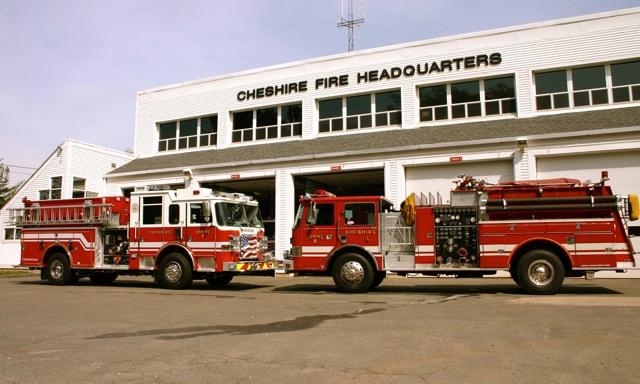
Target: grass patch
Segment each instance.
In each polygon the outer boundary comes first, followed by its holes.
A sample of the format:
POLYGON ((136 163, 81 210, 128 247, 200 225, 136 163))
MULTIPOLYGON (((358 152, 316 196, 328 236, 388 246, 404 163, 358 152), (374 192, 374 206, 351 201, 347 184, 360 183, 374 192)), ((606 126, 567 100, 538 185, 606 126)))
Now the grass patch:
POLYGON ((0 278, 24 277, 28 276, 32 276, 36 275, 37 271, 26 270, 12 269, 0 269, 0 278))

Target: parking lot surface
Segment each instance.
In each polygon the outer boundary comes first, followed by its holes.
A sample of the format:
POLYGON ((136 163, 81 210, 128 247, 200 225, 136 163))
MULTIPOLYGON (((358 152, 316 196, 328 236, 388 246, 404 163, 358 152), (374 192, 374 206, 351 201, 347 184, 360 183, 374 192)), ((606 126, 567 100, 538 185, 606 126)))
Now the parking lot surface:
POLYGON ((83 278, 76 286, 51 286, 34 277, 0 279, 0 383, 436 383, 637 383, 640 372, 640 280, 615 279, 567 280, 563 289, 555 296, 529 296, 508 279, 388 278, 377 290, 364 294, 338 294, 330 278, 302 277, 238 277, 225 289, 213 289, 198 281, 191 290, 176 291, 157 289, 150 278, 120 278, 111 285, 95 285, 83 278))

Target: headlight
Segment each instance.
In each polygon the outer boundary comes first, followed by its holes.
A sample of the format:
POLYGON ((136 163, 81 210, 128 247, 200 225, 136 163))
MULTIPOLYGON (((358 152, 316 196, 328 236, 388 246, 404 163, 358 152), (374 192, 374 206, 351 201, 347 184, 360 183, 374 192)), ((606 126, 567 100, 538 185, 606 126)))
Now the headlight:
POLYGON ((268 239, 265 235, 260 241, 259 245, 259 249, 264 251, 268 250, 268 239))
POLYGON ((230 250, 235 251, 240 250, 240 240, 239 236, 235 235, 230 235, 229 238, 230 250))

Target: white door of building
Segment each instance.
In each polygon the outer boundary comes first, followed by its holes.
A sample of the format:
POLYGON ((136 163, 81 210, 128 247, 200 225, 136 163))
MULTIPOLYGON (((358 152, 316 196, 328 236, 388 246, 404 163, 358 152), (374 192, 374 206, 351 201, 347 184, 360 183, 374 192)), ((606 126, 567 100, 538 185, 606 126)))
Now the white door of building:
MULTIPOLYGON (((595 182, 599 181, 603 170, 608 171, 610 180, 606 183, 612 187, 613 193, 623 195, 632 193, 640 194, 640 179, 638 171, 640 167, 640 151, 623 151, 609 153, 546 157, 540 157, 536 159, 537 179, 558 178, 562 177, 579 179, 583 181, 588 180, 595 182)), ((640 226, 640 221, 636 221, 632 226, 640 226)))
POLYGON ((472 176, 478 179, 483 179, 490 183, 514 181, 512 160, 497 160, 495 161, 467 162, 439 165, 412 167, 407 167, 405 172, 406 182, 406 194, 409 195, 412 191, 418 194, 423 193, 426 195, 430 192, 435 196, 438 191, 442 197, 443 203, 448 203, 451 189, 455 186, 454 182, 462 175, 472 176))

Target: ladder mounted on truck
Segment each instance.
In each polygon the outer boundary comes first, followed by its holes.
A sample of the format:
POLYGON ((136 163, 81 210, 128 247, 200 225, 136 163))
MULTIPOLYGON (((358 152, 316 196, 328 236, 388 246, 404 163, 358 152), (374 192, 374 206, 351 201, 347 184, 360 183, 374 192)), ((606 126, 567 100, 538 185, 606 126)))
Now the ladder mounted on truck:
POLYGON ((79 225, 101 225, 105 226, 118 225, 119 215, 113 213, 111 204, 94 204, 90 200, 86 200, 83 204, 42 206, 37 202, 32 203, 27 201, 25 205, 31 203, 31 205, 21 208, 10 209, 10 222, 18 227, 41 226, 51 226, 64 224, 79 225))

